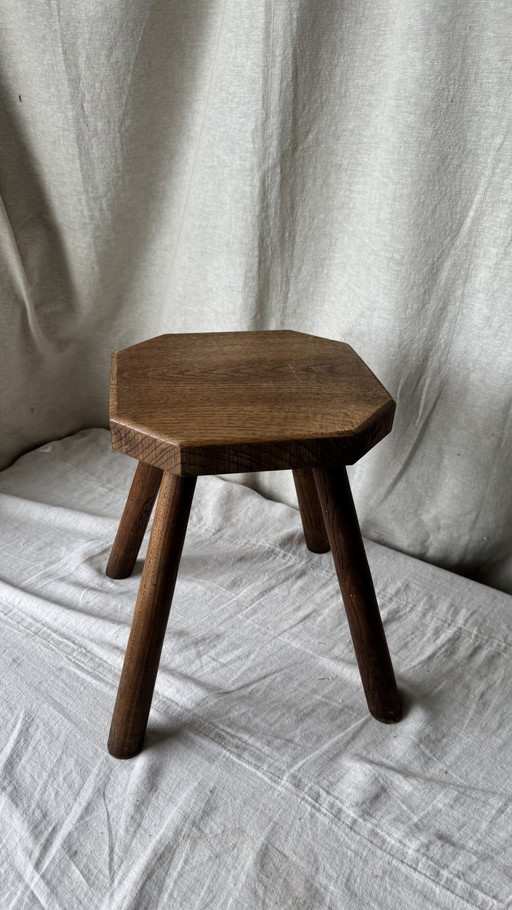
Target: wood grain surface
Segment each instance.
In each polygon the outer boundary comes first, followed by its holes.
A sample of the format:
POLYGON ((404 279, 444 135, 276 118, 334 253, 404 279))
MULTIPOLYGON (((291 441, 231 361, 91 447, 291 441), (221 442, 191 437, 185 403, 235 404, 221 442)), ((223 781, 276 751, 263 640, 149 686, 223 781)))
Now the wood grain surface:
POLYGON ((163 335, 113 354, 110 413, 113 448, 175 474, 189 475, 326 466, 356 461, 391 430, 395 406, 392 398, 356 353, 344 343, 291 331, 246 332, 163 335))

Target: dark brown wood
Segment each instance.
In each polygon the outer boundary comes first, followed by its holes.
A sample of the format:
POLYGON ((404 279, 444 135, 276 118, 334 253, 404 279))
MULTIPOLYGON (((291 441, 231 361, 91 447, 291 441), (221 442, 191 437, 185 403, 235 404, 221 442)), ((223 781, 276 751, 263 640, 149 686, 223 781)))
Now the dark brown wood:
POLYGON ((160 492, 115 706, 108 747, 112 755, 126 759, 138 753, 143 742, 197 475, 292 468, 308 547, 317 553, 332 549, 369 708, 380 721, 393 722, 401 717, 401 706, 384 633, 344 465, 356 461, 391 430, 395 402, 356 353, 347 344, 306 334, 284 331, 163 335, 113 354, 110 415, 113 447, 140 460, 107 569, 111 577, 127 576, 133 567, 161 479, 160 492))
POLYGON ((175 474, 191 475, 327 466, 354 463, 391 430, 395 406, 392 398, 351 347, 337 341, 291 331, 243 332, 163 335, 113 354, 110 413, 113 448, 175 474))
POLYGON ((309 550, 316 553, 321 553, 329 551, 329 543, 314 477, 312 469, 294 469, 292 473, 295 485, 302 522, 306 543, 309 550))
POLYGON ((117 758, 129 758, 140 752, 145 733, 169 614, 195 486, 196 478, 183 478, 165 472, 162 480, 146 558, 138 595, 111 725, 108 747, 110 754, 117 758))
POLYGON ((314 474, 332 552, 369 710, 376 719, 385 723, 393 723, 399 721, 402 715, 402 708, 376 597, 345 467, 334 469, 315 469, 314 474))
POLYGON ((106 575, 114 579, 126 578, 131 575, 140 549, 162 478, 162 471, 158 468, 139 461, 131 486, 124 510, 106 569, 106 575))

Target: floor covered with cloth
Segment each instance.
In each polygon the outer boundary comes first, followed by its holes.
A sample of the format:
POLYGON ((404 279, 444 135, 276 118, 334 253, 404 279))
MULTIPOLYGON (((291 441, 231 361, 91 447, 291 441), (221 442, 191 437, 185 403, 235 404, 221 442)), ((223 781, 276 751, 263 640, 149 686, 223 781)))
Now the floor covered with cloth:
POLYGON ((31 451, 0 475, 0 508, 3 532, 0 547, 0 815, 0 904, 3 910, 90 908, 97 910, 236 910, 323 910, 411 910, 478 907, 484 910, 512 906, 512 597, 368 541, 367 551, 405 710, 400 725, 381 726, 367 712, 330 552, 319 556, 305 549, 299 512, 221 477, 199 477, 144 748, 138 758, 120 762, 107 755, 106 739, 142 565, 140 558, 132 578, 113 582, 104 571, 136 462, 111 451, 108 431, 91 429, 31 451))

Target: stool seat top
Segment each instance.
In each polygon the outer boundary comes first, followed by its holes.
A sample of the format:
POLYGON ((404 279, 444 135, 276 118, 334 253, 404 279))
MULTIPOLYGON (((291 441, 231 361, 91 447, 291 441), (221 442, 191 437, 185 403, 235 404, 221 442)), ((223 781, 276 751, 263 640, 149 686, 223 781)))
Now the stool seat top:
POLYGON ((113 353, 111 387, 110 416, 113 447, 138 459, 179 475, 193 475, 328 466, 353 463, 390 431, 395 408, 393 399, 353 349, 347 344, 299 332, 271 331, 166 334, 113 353))

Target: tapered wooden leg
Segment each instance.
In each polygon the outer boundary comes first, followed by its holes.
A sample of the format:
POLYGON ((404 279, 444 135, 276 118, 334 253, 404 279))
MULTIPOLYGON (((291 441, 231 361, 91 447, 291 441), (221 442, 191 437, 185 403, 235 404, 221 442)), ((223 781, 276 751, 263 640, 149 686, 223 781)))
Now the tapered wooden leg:
POLYGON ((139 752, 142 746, 153 695, 157 672, 180 560, 196 481, 196 477, 180 477, 165 472, 162 481, 128 643, 111 725, 108 747, 110 754, 118 758, 130 758, 139 752))
POLYGON ((160 485, 163 471, 143 462, 139 462, 132 483, 118 530, 106 569, 107 576, 116 579, 125 578, 131 575, 134 567, 160 485))
POLYGON ((385 723, 398 722, 402 715, 402 708, 380 614, 345 467, 333 469, 314 469, 315 480, 345 607, 369 710, 376 719, 385 723))
POLYGON ((295 485, 302 522, 306 543, 309 550, 316 553, 321 553, 329 551, 329 544, 315 481, 312 469, 294 469, 292 473, 295 485))

